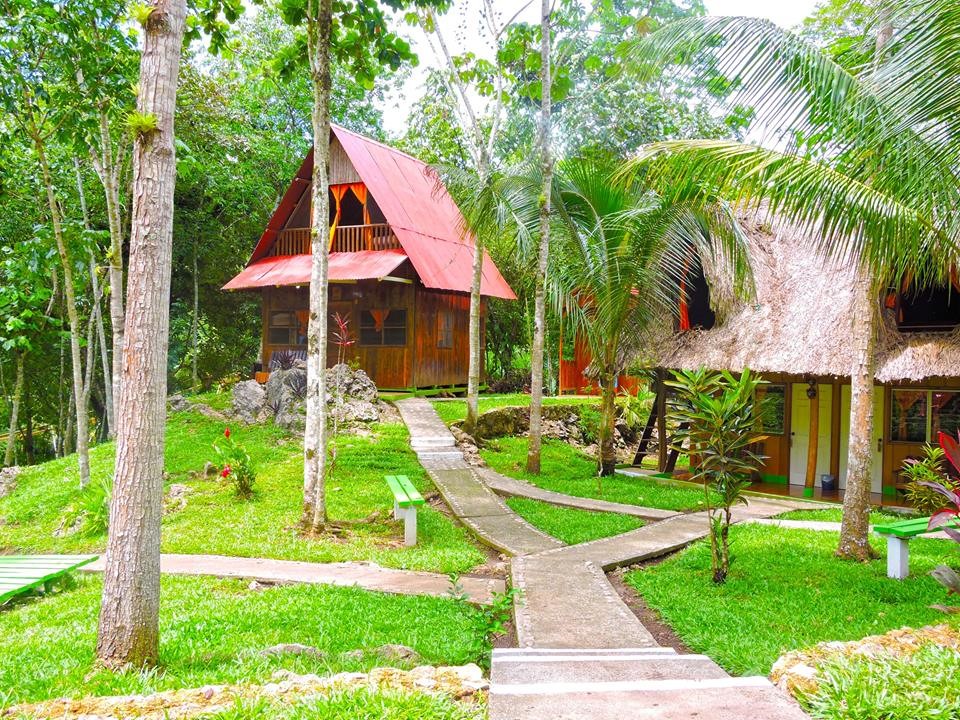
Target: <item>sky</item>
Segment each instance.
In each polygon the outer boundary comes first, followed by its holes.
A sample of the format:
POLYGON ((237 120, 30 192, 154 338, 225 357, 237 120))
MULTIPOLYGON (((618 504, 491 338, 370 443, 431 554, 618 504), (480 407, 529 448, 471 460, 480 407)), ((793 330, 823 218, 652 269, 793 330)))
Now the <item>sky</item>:
MULTIPOLYGON (((420 30, 410 28, 410 40, 420 60, 420 66, 415 68, 399 90, 389 95, 385 103, 384 125, 389 134, 399 134, 403 132, 412 103, 421 96, 428 69, 442 66, 442 60, 429 44, 420 30)), ((707 10, 710 15, 742 15, 767 18, 786 29, 796 25, 816 7, 818 0, 704 0, 707 10)), ((475 26, 481 0, 456 0, 453 9, 438 21, 451 52, 455 54, 467 49, 490 57, 490 50, 482 40, 482 34, 475 26)), ((523 7, 517 19, 530 22, 539 22, 539 3, 516 0, 494 0, 494 5, 503 16, 503 22, 509 19, 523 7)))

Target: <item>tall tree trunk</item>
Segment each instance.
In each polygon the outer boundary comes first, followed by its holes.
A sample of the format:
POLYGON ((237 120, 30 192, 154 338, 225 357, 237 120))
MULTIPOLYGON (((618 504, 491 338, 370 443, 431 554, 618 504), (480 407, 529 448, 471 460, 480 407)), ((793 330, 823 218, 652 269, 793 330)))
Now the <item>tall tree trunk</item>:
POLYGON ((145 24, 137 112, 155 117, 157 129, 138 135, 134 142, 130 275, 125 326, 127 352, 119 405, 116 460, 97 644, 97 658, 108 667, 153 665, 157 662, 160 577, 160 529, 162 505, 166 387, 175 172, 174 118, 179 65, 185 26, 186 0, 158 0, 145 24))
POLYGON ((108 114, 105 107, 101 107, 99 113, 100 143, 100 156, 93 155, 94 165, 104 190, 110 236, 109 267, 110 311, 112 334, 112 356, 111 389, 107 396, 109 402, 111 397, 114 406, 111 412, 114 419, 110 424, 111 437, 116 436, 116 423, 123 373, 124 313, 123 256, 122 252, 123 224, 121 217, 119 195, 120 147, 115 154, 110 131, 108 114))
POLYGON ((81 488, 86 487, 90 478, 88 445, 89 447, 89 424, 87 412, 87 399, 84 392, 83 369, 80 346, 80 324, 76 301, 72 263, 63 233, 62 221, 48 162, 44 142, 38 130, 34 127, 33 139, 39 162, 51 217, 56 245, 64 276, 64 299, 70 331, 70 341, 73 393, 76 427, 76 446, 81 488))
POLYGON ((13 466, 15 459, 16 437, 18 426, 18 416, 21 399, 24 389, 24 358, 25 352, 21 350, 16 352, 16 377, 12 400, 10 413, 7 443, 5 453, 4 466, 13 466))
POLYGON ((327 466, 327 395, 324 377, 326 366, 328 309, 329 197, 330 92, 331 84, 330 45, 332 26, 332 0, 307 0, 307 41, 314 98, 312 116, 314 151, 312 182, 312 202, 311 241, 312 263, 309 298, 310 312, 308 325, 307 392, 306 421, 304 443, 304 492, 302 526, 304 531, 318 531, 324 527, 327 519, 325 489, 327 466))
POLYGON ((599 463, 601 476, 610 476, 614 474, 617 460, 614 438, 616 419, 616 373, 604 373, 599 379, 602 394, 601 403, 601 418, 599 432, 599 463))
POLYGON ((871 273, 865 270, 857 278, 852 317, 851 340, 856 349, 855 359, 851 374, 851 400, 846 481, 840 538, 836 556, 862 561, 868 560, 873 554, 868 541, 870 501, 873 458, 875 349, 876 339, 876 287, 871 273))
MULTIPOLYGON (((101 309, 102 290, 99 281, 94 253, 91 249, 89 260, 89 271, 93 296, 92 320, 95 324, 100 350, 100 358, 104 384, 107 424, 107 437, 111 437, 114 426, 114 411, 110 373, 110 365, 107 348, 103 316, 101 309)), ((78 158, 74 157, 74 165, 77 182, 78 196, 80 203, 84 226, 87 231, 92 230, 89 216, 78 158)), ((92 368, 91 360, 88 352, 88 376, 92 368)))
POLYGON ((191 331, 191 380, 193 389, 198 386, 198 366, 199 300, 198 257, 196 237, 194 238, 193 245, 192 270, 193 272, 193 301, 191 331))
POLYGON ((544 352, 546 329, 546 307, 545 288, 549 259, 551 201, 552 187, 552 163, 550 119, 551 115, 551 66, 550 62, 551 30, 550 26, 551 0, 542 0, 541 11, 541 57, 542 77, 541 86, 540 141, 542 188, 539 200, 539 241, 535 282, 534 331, 531 355, 531 389, 529 439, 527 462, 527 472, 539 475, 541 466, 543 382, 544 378, 544 352))
POLYGON ((481 328, 481 316, 482 298, 481 293, 483 258, 484 254, 482 239, 477 235, 475 242, 472 270, 472 277, 469 310, 469 348, 467 396, 466 400, 467 412, 463 430, 470 434, 475 431, 479 413, 479 390, 481 375, 482 347, 481 328))
POLYGON ((23 402, 26 416, 25 420, 24 439, 23 445, 27 463, 29 465, 35 464, 35 440, 33 430, 33 413, 29 383, 25 383, 23 402))

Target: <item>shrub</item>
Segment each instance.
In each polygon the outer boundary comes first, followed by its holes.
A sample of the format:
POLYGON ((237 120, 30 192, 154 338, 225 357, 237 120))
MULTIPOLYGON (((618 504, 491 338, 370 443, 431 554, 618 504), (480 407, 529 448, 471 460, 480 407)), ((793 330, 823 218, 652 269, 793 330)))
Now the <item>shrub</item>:
POLYGON ((958 489, 958 482, 946 474, 945 467, 946 456, 942 447, 926 444, 923 450, 924 456, 919 459, 906 459, 902 471, 909 481, 906 486, 905 493, 907 501, 921 514, 929 515, 941 508, 944 503, 944 496, 926 483, 937 483, 954 490, 958 489))
POLYGON ((738 378, 726 371, 722 373, 702 369, 693 371, 677 371, 674 380, 667 383, 677 391, 670 408, 681 429, 675 434, 674 444, 678 451, 686 441, 691 455, 700 458, 697 466, 691 463, 692 479, 703 482, 710 526, 711 562, 714 582, 719 584, 726 580, 731 562, 729 539, 733 505, 747 502, 742 492, 750 485, 750 477, 760 466, 762 459, 748 448, 759 440, 759 414, 757 410, 756 389, 763 381, 744 370, 738 378), (715 503, 711 490, 720 498, 715 503))
POLYGON ((112 482, 106 478, 101 478, 92 482, 81 490, 75 502, 68 507, 62 519, 62 527, 71 531, 93 536, 105 534, 108 526, 110 501, 112 492, 112 482))
POLYGON ((229 427, 224 430, 224 439, 213 445, 219 461, 215 464, 221 477, 232 482, 237 496, 243 499, 249 499, 253 494, 253 489, 256 477, 252 467, 251 459, 245 448, 233 439, 231 431, 229 427))

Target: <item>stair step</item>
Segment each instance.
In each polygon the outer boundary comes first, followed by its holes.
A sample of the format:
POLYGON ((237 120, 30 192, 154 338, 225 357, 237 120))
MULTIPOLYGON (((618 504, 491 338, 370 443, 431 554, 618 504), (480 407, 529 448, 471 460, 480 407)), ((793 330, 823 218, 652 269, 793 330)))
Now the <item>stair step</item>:
POLYGON ((678 655, 648 653, 644 654, 594 654, 582 656, 541 656, 535 657, 497 656, 492 663, 491 681, 494 686, 504 687, 553 685, 567 687, 608 683, 634 683, 674 681, 681 682, 715 680, 730 681, 729 676, 708 657, 701 655, 678 655))
POLYGON ((558 657, 573 656, 612 655, 677 655, 676 650, 670 647, 660 646, 653 647, 595 649, 573 648, 543 648, 535 647, 503 648, 493 649, 493 658, 518 656, 527 657, 547 657, 554 656, 558 657))
POLYGON ((491 687, 488 705, 490 720, 620 720, 629 719, 684 720, 699 719, 724 720, 805 720, 806 716, 794 702, 761 677, 696 680, 671 680, 593 683, 543 683, 532 685, 495 685, 491 687))

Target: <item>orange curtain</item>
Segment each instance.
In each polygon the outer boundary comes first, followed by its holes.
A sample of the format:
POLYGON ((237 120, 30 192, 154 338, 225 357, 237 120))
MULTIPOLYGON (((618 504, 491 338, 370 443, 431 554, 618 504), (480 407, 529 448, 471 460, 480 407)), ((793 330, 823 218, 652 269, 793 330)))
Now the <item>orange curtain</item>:
POLYGON ((679 292, 679 329, 681 332, 690 330, 691 326, 690 324, 688 303, 686 291, 686 280, 689 269, 689 259, 684 262, 683 276, 681 278, 679 292))
POLYGON ((296 317, 298 328, 298 335, 303 335, 305 338, 307 335, 309 319, 309 310, 296 310, 296 317))
POLYGON ((350 186, 347 184, 338 184, 336 185, 330 185, 330 190, 335 202, 335 214, 330 230, 329 247, 332 248, 336 230, 341 218, 341 201, 350 186))
POLYGON ((364 230, 364 238, 367 250, 372 249, 373 232, 370 226, 370 217, 367 204, 368 192, 364 183, 360 182, 348 185, 350 189, 361 204, 363 209, 363 225, 368 226, 364 230))
POLYGON ((371 309, 370 313, 374 321, 374 329, 379 332, 383 330, 385 321, 389 314, 389 309, 371 309))

